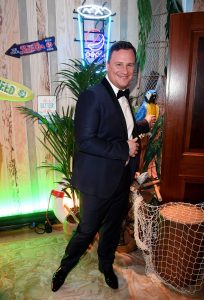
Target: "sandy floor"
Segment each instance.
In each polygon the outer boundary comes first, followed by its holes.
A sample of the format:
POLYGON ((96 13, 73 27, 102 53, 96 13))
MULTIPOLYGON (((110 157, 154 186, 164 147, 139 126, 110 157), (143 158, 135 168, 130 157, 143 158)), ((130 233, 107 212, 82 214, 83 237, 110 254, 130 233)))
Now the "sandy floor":
POLYGON ((67 300, 104 300, 108 299, 115 300, 188 300, 193 299, 200 300, 204 300, 204 291, 195 296, 180 295, 167 287, 157 280, 153 280, 145 274, 145 269, 143 257, 141 251, 137 250, 129 254, 122 253, 116 253, 116 258, 114 267, 119 279, 119 290, 112 290, 105 284, 103 276, 98 270, 98 264, 96 252, 96 248, 97 244, 83 257, 75 269, 70 273, 61 289, 57 293, 53 293, 50 288, 50 284, 53 273, 57 267, 64 251, 67 241, 62 230, 55 231, 49 234, 47 233, 39 235, 26 228, 11 232, 0 232, 1 247, 0 256, 0 300, 50 300, 54 299, 67 300))

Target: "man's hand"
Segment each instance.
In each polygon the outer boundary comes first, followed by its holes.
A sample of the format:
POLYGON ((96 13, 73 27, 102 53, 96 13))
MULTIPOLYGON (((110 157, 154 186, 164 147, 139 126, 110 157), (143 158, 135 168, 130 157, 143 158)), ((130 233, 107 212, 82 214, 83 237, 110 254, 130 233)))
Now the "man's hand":
POLYGON ((137 137, 133 139, 127 141, 129 146, 129 156, 131 157, 135 157, 138 152, 139 148, 139 143, 136 142, 138 138, 137 137))
POLYGON ((151 128, 155 125, 156 121, 156 116, 154 115, 148 115, 144 118, 146 119, 148 123, 150 128, 151 128))

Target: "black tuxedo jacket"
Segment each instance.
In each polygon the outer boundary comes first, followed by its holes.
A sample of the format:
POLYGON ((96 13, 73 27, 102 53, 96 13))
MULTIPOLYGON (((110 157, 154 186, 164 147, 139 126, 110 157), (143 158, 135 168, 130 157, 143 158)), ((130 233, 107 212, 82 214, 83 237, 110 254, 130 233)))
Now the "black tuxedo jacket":
MULTIPOLYGON (((79 189, 81 192, 102 198, 106 198, 112 195, 116 189, 120 181, 127 160, 129 156, 128 136, 126 122, 122 110, 114 92, 108 81, 104 78, 101 83, 91 87, 81 94, 76 104, 75 119, 76 153, 75 155, 72 179, 72 185, 79 189)), ((139 125, 135 123, 133 133, 133 137, 137 136, 141 133, 148 132, 149 128, 147 121, 139 125)), ((138 161, 138 157, 130 158, 130 166, 132 179, 137 168, 138 161)), ((133 114, 133 121, 135 119, 133 114)))

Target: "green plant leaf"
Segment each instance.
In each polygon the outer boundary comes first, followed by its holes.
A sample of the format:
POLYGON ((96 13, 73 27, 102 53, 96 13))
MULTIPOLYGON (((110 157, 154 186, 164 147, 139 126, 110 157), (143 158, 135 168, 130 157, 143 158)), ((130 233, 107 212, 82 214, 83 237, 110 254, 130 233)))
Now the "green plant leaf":
POLYGON ((155 158, 156 168, 158 178, 160 178, 161 172, 161 159, 162 151, 163 135, 163 131, 164 117, 163 116, 159 116, 151 132, 151 135, 148 141, 144 157, 144 161, 142 169, 142 172, 144 172, 148 170, 149 165, 151 161, 155 158))
POLYGON ((70 183, 72 173, 72 169, 73 159, 75 148, 74 125, 73 117, 74 109, 69 107, 68 106, 67 111, 62 110, 62 117, 56 112, 52 114, 49 114, 49 121, 36 112, 29 108, 20 106, 22 107, 16 107, 20 112, 33 121, 40 121, 42 124, 39 125, 44 139, 39 139, 40 142, 49 153, 50 153, 54 160, 53 164, 44 162, 42 164, 40 167, 44 167, 50 170, 60 172, 70 185, 70 183))
MULTIPOLYGON (((49 152, 53 159, 53 163, 42 162, 41 168, 47 168, 48 170, 60 172, 62 174, 63 180, 65 186, 64 190, 67 194, 66 187, 70 188, 73 198, 80 193, 71 185, 71 180, 73 164, 73 160, 75 149, 74 123, 73 119, 74 113, 74 108, 69 106, 66 110, 62 107, 62 115, 60 115, 56 112, 52 114, 48 114, 48 119, 42 116, 37 112, 29 108, 22 106, 16 108, 27 118, 34 122, 36 121, 40 121, 40 128, 43 138, 38 140, 48 152, 49 152)), ((99 65, 94 62, 90 65, 85 61, 74 59, 70 59, 68 64, 67 62, 62 65, 66 67, 56 74, 62 77, 57 82, 58 84, 56 88, 55 93, 57 96, 62 93, 65 89, 69 89, 73 95, 73 99, 77 100, 82 91, 95 84, 101 81, 105 74, 104 65, 99 65)))
POLYGON ((152 10, 150 0, 139 0, 137 1, 138 11, 138 17, 140 26, 139 37, 139 42, 137 52, 137 60, 142 71, 143 69, 145 64, 146 54, 146 49, 145 51, 146 46, 146 42, 148 38, 149 33, 151 29, 152 15, 152 10))
POLYGON ((58 84, 54 93, 58 96, 63 92, 65 88, 67 88, 72 92, 74 96, 73 99, 77 101, 78 98, 81 93, 86 89, 91 86, 100 82, 104 76, 105 75, 104 66, 103 64, 97 64, 93 61, 90 65, 87 61, 83 60, 73 59, 69 59, 69 63, 65 63, 63 64, 66 68, 61 70, 56 74, 60 77, 58 81, 56 81, 58 84))

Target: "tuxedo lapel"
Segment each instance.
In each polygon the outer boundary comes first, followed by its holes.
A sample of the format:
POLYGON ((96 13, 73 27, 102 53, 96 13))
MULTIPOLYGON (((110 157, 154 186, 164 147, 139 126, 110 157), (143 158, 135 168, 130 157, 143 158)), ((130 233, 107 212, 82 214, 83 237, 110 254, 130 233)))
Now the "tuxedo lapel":
POLYGON ((130 103, 130 101, 128 98, 128 102, 130 109, 133 119, 134 125, 132 134, 134 139, 136 136, 137 138, 136 127, 136 122, 134 114, 130 103))
POLYGON ((118 112, 118 116, 119 116, 127 137, 128 139, 128 135, 126 121, 120 105, 114 91, 113 90, 107 79, 104 77, 102 81, 102 83, 107 90, 110 96, 110 97, 114 104, 118 112))
POLYGON ((112 100, 115 102, 117 101, 114 101, 118 99, 117 98, 114 91, 113 90, 107 79, 104 77, 102 81, 102 83, 105 87, 110 95, 112 100))

